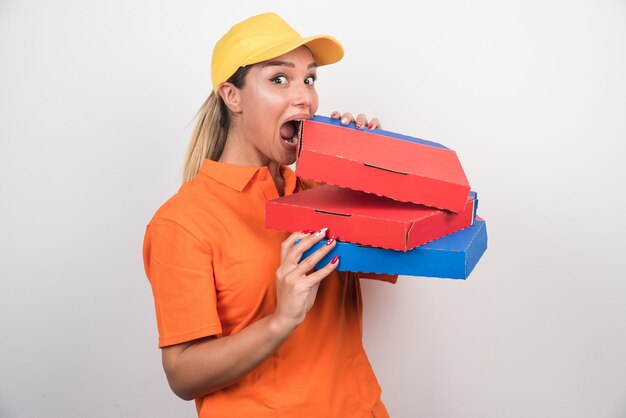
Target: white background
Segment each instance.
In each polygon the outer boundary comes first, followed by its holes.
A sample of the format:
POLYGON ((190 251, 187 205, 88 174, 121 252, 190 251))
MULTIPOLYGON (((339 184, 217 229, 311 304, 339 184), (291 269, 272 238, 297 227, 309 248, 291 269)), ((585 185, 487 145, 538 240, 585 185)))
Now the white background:
POLYGON ((626 1, 435 1, 397 2, 299 2, 123 1, 1 1, 0 12, 0 417, 194 417, 194 405, 171 394, 161 368, 151 290, 143 271, 141 252, 144 227, 157 208, 179 188, 183 156, 195 113, 210 91, 210 58, 214 42, 234 23, 259 12, 275 10, 304 35, 329 33, 343 41, 347 55, 339 64, 319 69, 320 115, 336 109, 379 116, 386 129, 443 143, 457 151, 474 190, 480 194, 480 213, 488 222, 490 247, 468 281, 401 277, 397 285, 364 282, 366 347, 383 389, 383 398, 393 417, 463 418, 506 417, 626 417, 626 279, 624 274, 626 95, 626 1))

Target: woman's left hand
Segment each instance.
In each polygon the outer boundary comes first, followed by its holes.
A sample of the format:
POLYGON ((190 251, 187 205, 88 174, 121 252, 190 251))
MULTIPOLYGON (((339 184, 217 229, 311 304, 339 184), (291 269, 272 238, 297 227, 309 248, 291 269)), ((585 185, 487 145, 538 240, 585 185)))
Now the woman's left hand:
POLYGON ((354 122, 357 129, 365 129, 366 126, 368 130, 369 129, 382 129, 380 122, 377 118, 373 118, 368 122, 367 117, 363 114, 358 114, 355 118, 352 114, 348 112, 342 114, 339 112, 335 111, 331 113, 331 118, 340 120, 341 125, 347 125, 350 123, 354 122))

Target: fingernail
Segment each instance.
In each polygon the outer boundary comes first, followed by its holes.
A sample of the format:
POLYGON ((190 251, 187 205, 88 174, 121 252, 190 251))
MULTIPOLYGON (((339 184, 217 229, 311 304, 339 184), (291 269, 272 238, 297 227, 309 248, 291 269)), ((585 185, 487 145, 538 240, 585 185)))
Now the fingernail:
POLYGON ((331 264, 335 264, 339 259, 339 255, 337 255, 332 259, 331 264))
POLYGON ((356 124, 356 129, 357 127, 359 129, 363 127, 363 122, 360 122, 360 121, 356 124))
POLYGON ((348 122, 348 118, 344 117, 341 119, 341 123, 343 124, 347 124, 348 122))
POLYGON ((337 112, 332 112, 331 115, 331 117, 338 117, 339 115, 339 113, 337 112))
POLYGON ((336 236, 332 235, 334 236, 331 236, 328 240, 325 245, 330 245, 336 240, 336 236))
POLYGON ((302 233, 307 234, 309 234, 313 232, 312 230, 303 230, 302 233))
POLYGON ((322 228, 322 229, 318 231, 315 235, 318 236, 326 235, 325 234, 328 228, 322 228))
POLYGON ((371 123, 369 124, 368 125, 368 129, 372 130, 370 129, 372 129, 374 125, 371 123))

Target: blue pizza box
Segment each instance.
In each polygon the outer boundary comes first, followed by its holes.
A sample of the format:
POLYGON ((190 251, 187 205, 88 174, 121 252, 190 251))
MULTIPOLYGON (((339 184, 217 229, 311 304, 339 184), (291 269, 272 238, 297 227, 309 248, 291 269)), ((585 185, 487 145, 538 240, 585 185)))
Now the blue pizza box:
MULTIPOLYGON (((318 270, 330 262, 335 256, 339 255, 339 265, 337 270, 367 273, 386 274, 457 279, 466 279, 470 274, 487 248, 487 237, 486 222, 478 216, 473 225, 467 228, 428 243, 406 252, 337 241, 335 248, 314 267, 318 270)), ((325 244, 326 240, 322 240, 303 254, 303 259, 325 244)))

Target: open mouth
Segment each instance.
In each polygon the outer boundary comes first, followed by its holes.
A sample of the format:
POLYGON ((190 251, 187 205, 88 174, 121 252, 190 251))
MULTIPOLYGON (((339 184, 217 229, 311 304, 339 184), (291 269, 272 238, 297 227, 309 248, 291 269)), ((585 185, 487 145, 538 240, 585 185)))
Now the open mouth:
POLYGON ((292 149, 296 149, 301 129, 303 122, 302 120, 293 120, 285 123, 281 126, 280 131, 281 140, 288 148, 292 149))

